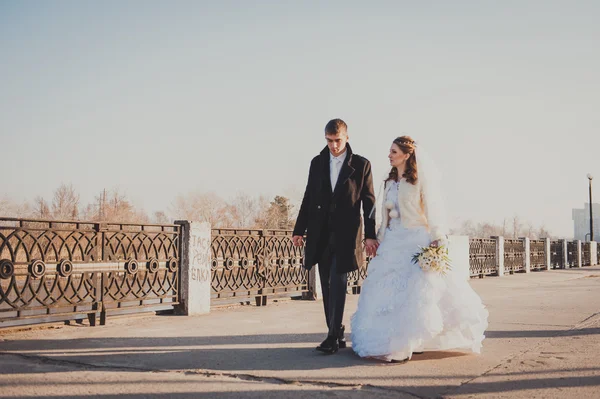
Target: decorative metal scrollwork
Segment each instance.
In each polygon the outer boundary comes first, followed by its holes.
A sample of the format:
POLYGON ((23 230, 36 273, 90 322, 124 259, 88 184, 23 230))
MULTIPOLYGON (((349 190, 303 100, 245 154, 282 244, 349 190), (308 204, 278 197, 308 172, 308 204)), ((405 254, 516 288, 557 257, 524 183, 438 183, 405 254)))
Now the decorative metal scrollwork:
POLYGON ((469 260, 470 276, 477 276, 481 277, 487 275, 493 275, 498 273, 498 263, 496 249, 497 244, 495 239, 471 238, 469 241, 469 260))
POLYGON ((531 270, 539 270, 543 269, 547 267, 546 262, 547 262, 546 253, 546 245, 545 240, 530 240, 530 266, 531 270))
POLYGON ((1 260, 0 261, 0 279, 8 279, 12 277, 14 273, 15 270, 14 265, 11 260, 5 259, 1 260))
POLYGON ((29 272, 32 276, 36 278, 40 278, 45 274, 46 270, 46 266, 44 262, 38 259, 32 261, 29 267, 29 272))
POLYGON ((591 264, 591 257, 590 255, 591 245, 589 242, 585 242, 581 244, 582 258, 582 266, 590 266, 591 264))
POLYGON ((158 271, 159 267, 159 261, 155 258, 151 258, 146 262, 146 266, 149 272, 154 273, 158 271))
POLYGON ((578 250, 578 246, 577 241, 570 241, 568 242, 567 243, 567 262, 569 267, 575 267, 577 266, 578 250))
POLYGON ((129 259, 125 264, 125 270, 130 274, 135 274, 137 273, 139 269, 139 265, 137 261, 134 259, 129 259))
POLYGON ((172 257, 167 261, 167 266, 169 270, 169 271, 173 272, 177 271, 178 265, 178 261, 176 258, 172 257))
POLYGON ((179 291, 178 258, 181 252, 180 225, 144 225, 123 223, 71 221, 58 221, 6 218, 0 217, 0 322, 2 326, 29 324, 47 321, 49 315, 55 320, 79 317, 96 305, 98 309, 117 310, 127 308, 128 312, 144 311, 153 306, 167 307, 179 303, 179 291), (175 272, 161 266, 165 259, 170 259, 175 272), (160 260, 160 268, 154 273, 150 270, 156 264, 152 259, 160 260))
POLYGON ((555 241, 551 241, 551 264, 552 268, 560 268, 564 266, 564 251, 563 242, 558 240, 553 240, 555 241))
POLYGON ((524 271, 525 267, 525 263, 524 259, 525 253, 525 244, 523 240, 519 239, 505 239, 504 244, 504 260, 505 272, 511 272, 524 271))
POLYGON ((289 267, 302 265, 303 248, 294 246, 292 240, 292 231, 275 230, 213 229, 212 233, 211 256, 213 260, 211 277, 212 291, 211 297, 215 300, 241 300, 261 295, 296 294, 308 291, 308 272, 300 267, 289 267), (229 259, 233 259, 233 268, 229 262, 229 259))
POLYGON ((271 253, 269 251, 263 255, 257 255, 257 261, 258 267, 256 273, 260 279, 264 280, 268 279, 271 272, 272 260, 273 258, 271 253))
POLYGON ((226 269, 228 270, 232 270, 234 266, 234 262, 233 258, 229 257, 225 260, 224 264, 226 269))
POLYGON ((58 274, 62 277, 67 277, 71 275, 73 271, 73 265, 71 261, 63 258, 57 266, 57 270, 58 274))

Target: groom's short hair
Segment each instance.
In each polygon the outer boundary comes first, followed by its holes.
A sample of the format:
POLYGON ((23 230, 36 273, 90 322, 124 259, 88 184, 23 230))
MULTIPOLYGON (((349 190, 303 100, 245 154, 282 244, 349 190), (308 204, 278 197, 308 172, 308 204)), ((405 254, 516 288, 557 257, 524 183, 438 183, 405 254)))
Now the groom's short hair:
POLYGON ((328 135, 336 135, 342 132, 347 132, 347 125, 343 120, 339 119, 333 119, 329 121, 325 127, 325 134, 328 135))

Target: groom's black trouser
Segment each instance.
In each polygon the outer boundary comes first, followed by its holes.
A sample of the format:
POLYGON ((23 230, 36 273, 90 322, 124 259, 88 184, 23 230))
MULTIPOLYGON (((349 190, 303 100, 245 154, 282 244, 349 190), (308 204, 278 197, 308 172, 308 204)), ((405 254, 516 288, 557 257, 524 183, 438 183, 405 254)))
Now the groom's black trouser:
POLYGON ((339 337, 342 324, 343 316, 345 305, 347 285, 347 273, 338 273, 337 268, 337 261, 334 248, 334 237, 330 236, 328 244, 323 251, 318 265, 322 291, 324 308, 327 323, 329 330, 328 336, 339 337))

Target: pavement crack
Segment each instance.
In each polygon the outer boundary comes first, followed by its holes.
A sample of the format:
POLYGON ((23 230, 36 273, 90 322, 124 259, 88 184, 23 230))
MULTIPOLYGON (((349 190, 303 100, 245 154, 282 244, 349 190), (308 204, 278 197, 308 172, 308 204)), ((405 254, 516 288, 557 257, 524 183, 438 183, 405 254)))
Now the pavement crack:
POLYGON ((510 322, 503 322, 502 324, 512 325, 529 326, 540 326, 553 327, 557 327, 572 328, 572 325, 566 324, 552 324, 534 323, 530 323, 510 322))
MULTIPOLYGON (((455 392, 464 386, 480 378, 485 376, 498 369, 510 361, 514 360, 526 354, 536 350, 545 345, 552 339, 567 334, 572 331, 584 328, 594 324, 597 322, 597 318, 600 314, 600 311, 587 317, 583 320, 562 331, 557 332, 557 333, 542 340, 533 347, 521 352, 516 353, 512 356, 504 359, 498 364, 496 366, 492 367, 481 374, 470 379, 464 381, 459 385, 452 389, 452 392, 455 392)), ((521 323, 512 323, 516 325, 521 323)))
POLYGON ((32 355, 10 352, 0 352, 0 356, 13 356, 42 363, 63 366, 72 366, 80 368, 99 369, 105 369, 117 371, 121 371, 125 370, 130 371, 140 371, 147 372, 160 371, 158 370, 141 368, 139 367, 132 367, 112 365, 102 365, 78 361, 58 359, 50 357, 38 355, 32 355))
POLYGON ((593 314, 576 324, 574 328, 571 329, 584 328, 589 327, 594 325, 597 324, 600 319, 600 312, 598 312, 593 314))
POLYGON ((409 391, 396 388, 390 388, 377 386, 369 384, 351 384, 305 379, 289 379, 277 377, 263 376, 258 376, 250 374, 233 373, 217 372, 203 369, 194 371, 188 370, 178 372, 188 375, 202 375, 208 377, 224 377, 256 382, 273 384, 300 385, 324 388, 350 388, 362 390, 375 393, 377 392, 384 393, 401 393, 419 399, 427 399, 427 397, 421 396, 409 391))
POLYGON ((249 374, 220 372, 203 369, 193 370, 171 370, 103 364, 95 364, 78 361, 58 359, 46 356, 25 354, 9 352, 0 352, 0 356, 13 356, 40 363, 60 366, 81 368, 86 369, 95 369, 115 371, 132 371, 156 373, 178 373, 186 375, 196 375, 206 377, 219 377, 261 383, 283 385, 298 385, 311 386, 323 388, 341 388, 363 390, 367 392, 380 393, 401 393, 419 399, 427 399, 428 397, 418 395, 412 392, 396 388, 381 387, 369 384, 351 384, 326 381, 297 379, 289 379, 277 377, 265 376, 260 376, 249 374))

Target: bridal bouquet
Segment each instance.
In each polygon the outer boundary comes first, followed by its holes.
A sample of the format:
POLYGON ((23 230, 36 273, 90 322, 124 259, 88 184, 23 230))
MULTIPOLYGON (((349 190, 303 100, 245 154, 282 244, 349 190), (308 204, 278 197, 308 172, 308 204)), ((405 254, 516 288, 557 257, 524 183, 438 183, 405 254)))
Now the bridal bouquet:
POLYGON ((422 270, 426 271, 436 272, 442 275, 446 275, 451 269, 451 261, 448 255, 448 250, 446 246, 443 245, 435 247, 436 246, 421 247, 419 252, 415 253, 412 258, 412 262, 419 265, 422 270))

